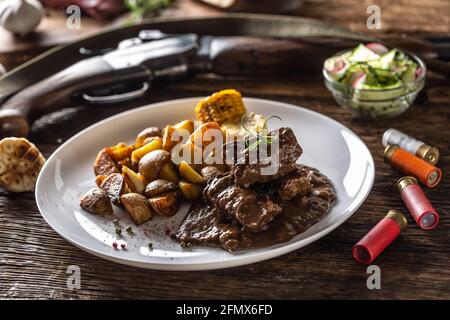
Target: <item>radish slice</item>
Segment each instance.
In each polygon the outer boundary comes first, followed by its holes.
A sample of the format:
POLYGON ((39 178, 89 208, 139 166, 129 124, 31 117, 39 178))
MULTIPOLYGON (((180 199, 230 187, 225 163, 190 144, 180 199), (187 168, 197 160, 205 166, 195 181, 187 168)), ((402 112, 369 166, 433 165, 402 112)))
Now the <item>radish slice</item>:
POLYGON ((337 58, 333 58, 327 59, 327 61, 325 63, 325 67, 328 72, 330 72, 335 73, 340 71, 344 68, 345 68, 346 63, 345 62, 342 58, 338 57, 337 58))
POLYGON ((335 72, 339 72, 340 71, 346 67, 346 64, 344 60, 342 59, 338 59, 340 60, 336 60, 334 66, 334 70, 335 72))
POLYGON ((357 72, 354 74, 352 76, 351 86, 356 89, 358 89, 362 88, 364 83, 366 79, 366 75, 364 72, 360 71, 361 72, 357 72))
POLYGON ((415 72, 415 77, 416 79, 422 76, 424 72, 424 69, 420 67, 418 67, 415 72))
POLYGON ((365 45, 366 47, 375 53, 379 55, 381 55, 386 53, 390 50, 388 48, 383 45, 382 44, 373 42, 374 43, 369 43, 365 45))
POLYGON ((336 57, 338 58, 331 58, 326 60, 325 63, 325 68, 332 78, 337 79, 341 77, 345 72, 348 66, 348 64, 345 60, 340 57, 336 57))

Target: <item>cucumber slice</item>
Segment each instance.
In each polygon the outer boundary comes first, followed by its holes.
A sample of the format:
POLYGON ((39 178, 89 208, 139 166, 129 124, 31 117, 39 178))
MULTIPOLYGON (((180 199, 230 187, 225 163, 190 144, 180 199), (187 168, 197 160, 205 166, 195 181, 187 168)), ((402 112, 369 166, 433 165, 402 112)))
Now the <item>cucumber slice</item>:
POLYGON ((339 81, 344 84, 346 84, 350 86, 352 86, 356 76, 361 73, 366 73, 366 65, 365 67, 363 63, 353 63, 347 67, 345 72, 342 76, 339 81))
POLYGON ((382 56, 381 56, 379 60, 381 65, 380 68, 383 69, 389 69, 392 65, 394 61, 397 51, 397 49, 393 49, 391 50, 382 56))
POLYGON ((372 101, 381 101, 393 99, 401 96, 405 94, 405 89, 401 81, 397 81, 397 82, 391 85, 384 86, 378 85, 374 85, 364 84, 362 87, 363 90, 355 92, 359 100, 372 101), (364 89, 369 90, 371 91, 364 91, 364 89))
POLYGON ((353 51, 351 55, 350 55, 348 59, 353 62, 365 62, 373 60, 376 60, 380 58, 380 56, 369 49, 362 44, 359 44, 353 51))
POLYGON ((388 52, 377 59, 378 60, 368 62, 368 64, 375 68, 384 69, 386 70, 391 68, 393 66, 395 58, 397 51, 396 49, 393 49, 388 52))
POLYGON ((416 74, 416 66, 412 65, 409 65, 405 72, 402 75, 402 80, 404 84, 407 84, 415 80, 416 74))

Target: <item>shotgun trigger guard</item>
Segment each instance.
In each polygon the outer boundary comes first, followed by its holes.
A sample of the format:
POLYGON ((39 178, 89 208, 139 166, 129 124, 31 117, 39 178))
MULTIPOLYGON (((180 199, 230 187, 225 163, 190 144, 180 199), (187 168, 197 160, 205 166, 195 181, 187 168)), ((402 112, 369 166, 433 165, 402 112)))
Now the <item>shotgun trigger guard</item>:
POLYGON ((81 98, 90 104, 107 104, 121 102, 131 100, 140 97, 144 96, 150 88, 149 82, 144 81, 139 89, 138 89, 122 93, 104 96, 92 96, 86 93, 82 94, 81 98))

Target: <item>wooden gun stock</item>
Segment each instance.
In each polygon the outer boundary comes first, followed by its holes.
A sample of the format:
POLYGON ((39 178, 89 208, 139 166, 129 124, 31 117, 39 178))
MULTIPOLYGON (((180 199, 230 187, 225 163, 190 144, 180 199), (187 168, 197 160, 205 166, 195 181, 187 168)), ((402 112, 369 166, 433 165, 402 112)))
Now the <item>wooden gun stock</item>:
POLYGON ((45 114, 52 112, 58 109, 73 105, 75 101, 75 94, 91 88, 99 86, 107 86, 110 84, 131 81, 148 81, 151 75, 147 69, 138 66, 122 70, 115 70, 100 57, 93 57, 79 62, 66 69, 53 75, 26 88, 14 95, 1 106, 0 113, 0 136, 27 136, 33 121, 45 114))

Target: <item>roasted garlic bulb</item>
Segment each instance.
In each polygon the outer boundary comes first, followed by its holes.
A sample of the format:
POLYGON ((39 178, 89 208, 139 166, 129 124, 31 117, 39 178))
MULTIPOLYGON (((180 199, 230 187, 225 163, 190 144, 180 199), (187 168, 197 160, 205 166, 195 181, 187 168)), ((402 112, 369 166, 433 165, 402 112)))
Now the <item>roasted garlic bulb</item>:
POLYGON ((7 137, 1 140, 0 143, 0 186, 11 192, 20 192, 31 191, 33 190, 39 173, 45 161, 45 159, 41 153, 35 145, 24 138, 7 137))

